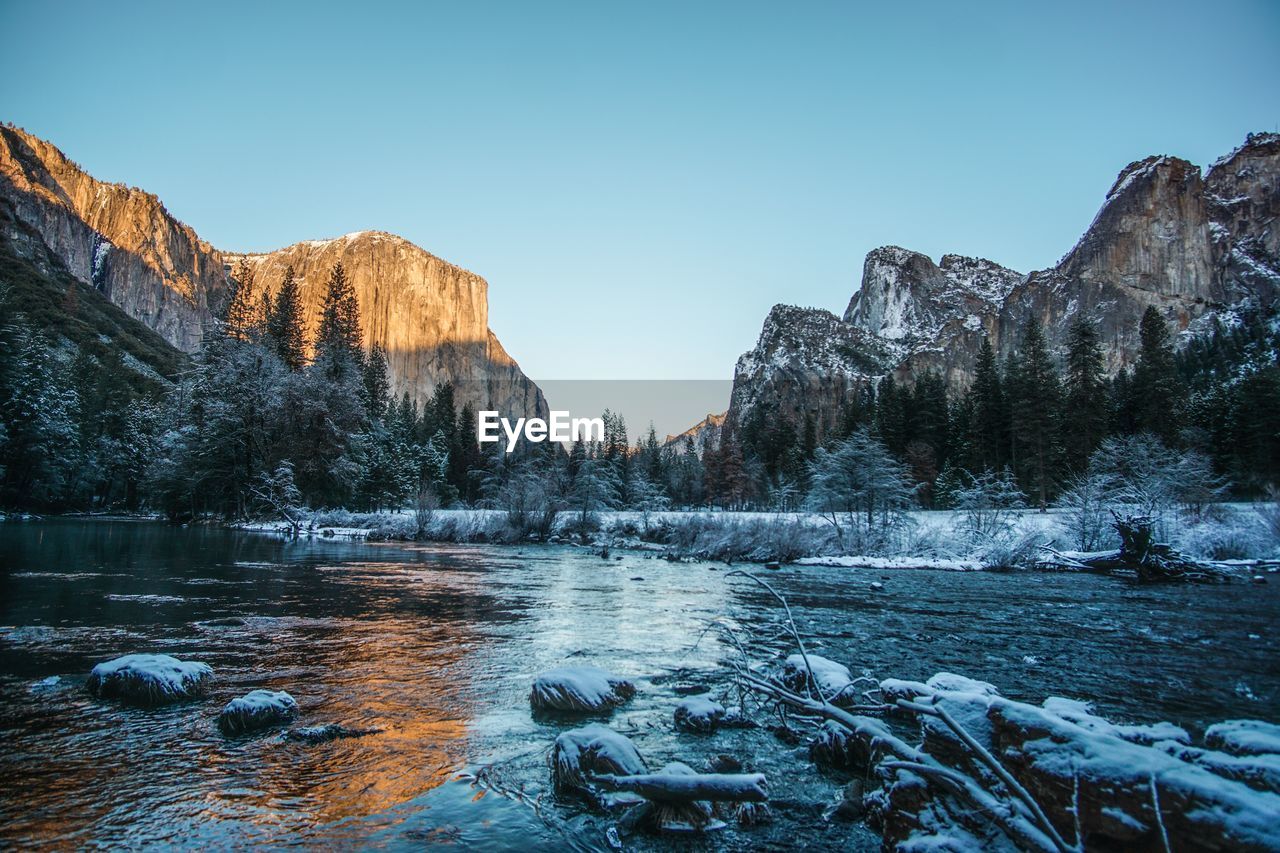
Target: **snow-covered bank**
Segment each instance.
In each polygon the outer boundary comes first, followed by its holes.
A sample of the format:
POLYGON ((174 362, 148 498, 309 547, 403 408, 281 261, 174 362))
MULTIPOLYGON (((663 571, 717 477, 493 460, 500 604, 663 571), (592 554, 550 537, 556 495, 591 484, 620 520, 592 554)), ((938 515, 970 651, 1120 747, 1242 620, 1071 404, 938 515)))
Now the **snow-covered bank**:
MULTIPOLYGON (((297 535, 326 538, 514 544, 531 542, 651 550, 668 557, 757 562, 778 562, 874 569, 920 568, 965 571, 999 568, 1035 568, 1046 553, 1042 546, 1061 552, 1074 552, 1071 512, 1059 509, 1011 511, 996 529, 975 529, 972 517, 964 511, 917 511, 906 514, 905 522, 868 543, 846 542, 827 517, 814 513, 683 511, 602 511, 583 519, 575 513, 561 512, 540 533, 515 524, 507 511, 490 509, 443 509, 422 517, 409 510, 362 514, 338 510, 305 513, 297 535)), ((1264 562, 1280 559, 1280 541, 1268 518, 1270 505, 1217 504, 1171 525, 1171 544, 1190 557, 1214 562, 1238 574, 1270 568, 1264 562)), ((293 535, 293 528, 287 521, 239 523, 238 529, 293 535)))

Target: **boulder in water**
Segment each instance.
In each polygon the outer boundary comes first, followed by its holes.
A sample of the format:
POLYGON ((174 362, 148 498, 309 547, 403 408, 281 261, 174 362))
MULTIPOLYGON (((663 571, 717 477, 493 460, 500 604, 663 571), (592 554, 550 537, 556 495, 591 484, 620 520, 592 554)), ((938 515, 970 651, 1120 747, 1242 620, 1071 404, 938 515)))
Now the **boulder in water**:
POLYGON ((148 707, 170 704, 202 695, 213 674, 212 668, 202 662, 182 661, 167 654, 128 654, 96 665, 87 679, 86 686, 90 693, 98 698, 117 699, 126 704, 148 707))
POLYGON ((1205 743, 1211 748, 1235 755, 1280 755, 1280 725, 1254 720, 1230 720, 1210 726, 1205 733, 1205 743))
POLYGON ((646 773, 647 767, 635 746, 628 738, 604 725, 592 724, 561 733, 556 739, 552 751, 551 762, 555 787, 558 792, 592 792, 591 778, 600 775, 625 776, 646 773))
POLYGON ((314 745, 340 739, 361 737, 382 732, 382 729, 349 727, 341 724, 324 724, 326 725, 299 727, 291 729, 283 733, 283 740, 314 745))
POLYGON ((816 683, 827 700, 837 704, 842 704, 841 700, 845 699, 844 692, 851 688, 853 680, 848 668, 836 662, 813 654, 803 655, 797 653, 789 656, 784 662, 775 679, 784 686, 793 691, 803 695, 816 683))
POLYGON ((297 704, 291 695, 284 691, 274 691, 259 689, 232 700, 224 707, 218 718, 218 726, 224 734, 233 735, 286 724, 297 716, 297 704))
POLYGON ((685 731, 699 733, 710 733, 716 730, 726 714, 724 706, 705 695, 687 697, 678 703, 674 712, 674 723, 676 728, 685 731))
POLYGON ((529 698, 534 711, 554 711, 576 713, 597 713, 622 705, 635 694, 635 686, 631 681, 592 666, 565 666, 543 673, 535 681, 529 698))

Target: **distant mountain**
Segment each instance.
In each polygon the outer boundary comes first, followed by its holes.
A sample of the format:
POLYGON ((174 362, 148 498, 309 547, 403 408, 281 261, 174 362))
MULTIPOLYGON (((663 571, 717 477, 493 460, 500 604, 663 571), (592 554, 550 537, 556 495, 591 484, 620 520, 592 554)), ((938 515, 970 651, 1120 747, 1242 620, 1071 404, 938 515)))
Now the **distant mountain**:
POLYGON ((1123 169, 1085 234, 1056 266, 1024 275, 984 259, 947 254, 937 264, 922 254, 891 246, 873 250, 866 258, 861 284, 841 318, 821 309, 777 305, 768 313, 757 345, 738 360, 728 417, 740 424, 753 407, 764 402, 797 422, 812 416, 820 433, 831 426, 852 391, 887 374, 906 380, 925 371, 938 371, 953 389, 968 386, 984 335, 1004 355, 1014 349, 1029 317, 1040 320, 1052 349, 1061 354, 1070 323, 1081 314, 1098 321, 1110 373, 1132 364, 1138 349, 1138 319, 1152 305, 1187 339, 1211 330, 1216 321, 1231 327, 1245 307, 1276 313, 1280 296, 1280 134, 1251 134, 1243 145, 1205 171, 1184 160, 1167 156, 1147 157, 1123 169))
POLYGON ((692 441, 695 452, 700 456, 709 448, 719 446, 720 430, 724 423, 728 412, 718 414, 709 414, 701 421, 678 435, 667 435, 664 441, 664 446, 670 447, 678 452, 684 452, 686 441, 692 441))
MULTIPOLYGON (((14 127, 1 126, 0 141, 0 240, 12 253, 19 244, 40 243, 70 276, 93 289, 182 353, 195 353, 234 287, 233 263, 243 256, 217 249, 173 217, 154 194, 94 179, 51 144, 14 127)), ((379 232, 362 232, 333 240, 302 242, 268 254, 244 256, 258 273, 256 280, 270 291, 277 288, 288 263, 300 277, 304 305, 315 323, 330 268, 341 260, 357 291, 366 346, 380 344, 388 351, 393 392, 425 400, 436 386, 448 380, 458 385, 457 402, 522 414, 547 411, 541 392, 509 356, 488 327, 487 283, 480 277, 445 262, 404 239, 379 232)))

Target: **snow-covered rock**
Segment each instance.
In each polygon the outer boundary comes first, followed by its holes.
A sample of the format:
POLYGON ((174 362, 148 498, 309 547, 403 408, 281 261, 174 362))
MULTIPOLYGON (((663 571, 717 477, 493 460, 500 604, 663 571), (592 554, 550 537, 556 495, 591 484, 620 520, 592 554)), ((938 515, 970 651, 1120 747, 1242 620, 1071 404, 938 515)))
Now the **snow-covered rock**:
POLYGON ((1280 286, 1280 134, 1260 132, 1202 174, 1200 167, 1173 156, 1152 156, 1124 167, 1085 232, 1058 263, 1025 275, 988 260, 947 254, 936 263, 926 255, 895 246, 875 248, 866 257, 860 286, 841 318, 817 308, 777 305, 768 312, 757 345, 738 360, 727 422, 743 425, 758 406, 772 417, 788 416, 797 427, 811 420, 820 440, 854 394, 888 375, 900 380, 935 372, 955 391, 970 385, 983 338, 989 338, 998 356, 1007 356, 1019 346, 1027 322, 1034 318, 1042 325, 1051 353, 1062 353, 1072 322, 1081 316, 1097 322, 1108 374, 1133 365, 1140 347, 1138 320, 1152 306, 1182 335, 1179 342, 1213 331, 1218 317, 1228 321, 1241 305, 1275 306, 1280 286))
POLYGON ((370 728, 349 727, 341 724, 323 724, 325 725, 300 727, 290 729, 282 735, 283 739, 294 742, 310 744, 318 744, 340 739, 361 737, 373 734, 381 733, 382 729, 370 728))
POLYGON ((1256 720, 1230 720, 1210 726, 1205 733, 1205 744, 1211 748, 1237 755, 1260 755, 1273 754, 1280 755, 1280 726, 1256 720))
POLYGON ((865 772, 873 756, 865 741, 857 737, 847 728, 833 721, 825 721, 809 744, 809 755, 814 762, 820 765, 859 772, 865 772))
POLYGON ((287 692, 258 689, 230 701, 222 710, 217 721, 219 728, 227 735, 244 733, 287 724, 296 717, 298 710, 297 702, 287 692))
POLYGON ((630 739, 606 726, 595 723, 561 733, 554 742, 551 760, 555 787, 558 792, 592 792, 591 780, 594 776, 607 774, 623 776, 647 773, 647 765, 630 739))
POLYGON ((706 733, 714 732, 726 715, 726 708, 706 695, 687 697, 679 702, 674 711, 674 724, 677 729, 691 732, 706 733))
POLYGON ((1150 745, 1160 742, 1190 744, 1191 737, 1184 729, 1171 723, 1162 721, 1154 724, 1124 725, 1113 723, 1093 713, 1090 703, 1059 697, 1049 697, 1041 706, 1060 717, 1090 730, 1111 735, 1131 742, 1150 745))
POLYGON ((553 711, 577 713, 596 713, 620 706, 635 694, 635 685, 629 680, 593 666, 566 666, 547 671, 536 678, 531 691, 530 701, 534 711, 553 711))
POLYGON ((182 661, 167 654, 128 654, 97 665, 92 670, 86 682, 87 689, 95 697, 120 700, 125 703, 150 707, 172 703, 201 695, 213 676, 212 667, 200 662, 182 661))
POLYGON ((793 691, 804 694, 815 681, 827 701, 839 704, 838 699, 843 700, 849 698, 845 692, 852 684, 852 677, 848 668, 841 664, 814 654, 801 655, 797 653, 789 656, 784 662, 775 677, 777 681, 793 691))

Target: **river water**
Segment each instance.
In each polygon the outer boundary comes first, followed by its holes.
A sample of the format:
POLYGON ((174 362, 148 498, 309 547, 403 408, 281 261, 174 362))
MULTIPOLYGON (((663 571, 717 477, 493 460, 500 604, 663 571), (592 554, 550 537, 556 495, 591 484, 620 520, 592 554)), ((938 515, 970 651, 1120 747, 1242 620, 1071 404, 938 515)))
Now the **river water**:
MULTIPOLYGON (((733 625, 764 656, 791 651, 779 637, 779 608, 762 588, 720 563, 670 563, 631 552, 609 561, 579 549, 301 542, 205 527, 177 528, 157 523, 59 520, 3 523, 0 534, 0 846, 171 846, 227 848, 288 844, 414 848, 435 844, 491 850, 607 849, 606 832, 617 820, 553 798, 545 758, 555 734, 574 723, 531 717, 527 692, 537 672, 568 662, 593 663, 637 679, 638 694, 610 723, 632 737, 652 769, 676 759, 698 768, 714 754, 730 754, 767 776, 777 820, 768 827, 724 830, 696 840, 625 836, 628 849, 737 849, 802 845, 817 849, 878 849, 878 839, 862 826, 822 819, 844 780, 817 772, 804 754, 764 728, 699 737, 672 732, 671 711, 680 694, 706 686, 730 698, 724 666, 737 653, 712 621, 733 625), (142 650, 209 662, 218 676, 208 698, 160 710, 129 709, 88 696, 83 680, 95 662, 142 650), (259 687, 288 690, 300 703, 300 725, 335 722, 381 729, 379 734, 318 745, 287 744, 275 733, 228 739, 213 724, 228 699, 259 687), (474 786, 464 775, 482 770, 488 785, 474 786)), ((1217 719, 1252 717, 1280 723, 1280 583, 1149 587, 1092 575, 967 573, 787 567, 764 575, 789 600, 812 650, 874 676, 922 679, 944 669, 993 682, 1009 697, 1037 701, 1053 694, 1091 700, 1103 714, 1124 721, 1172 720, 1196 732, 1217 719)))

